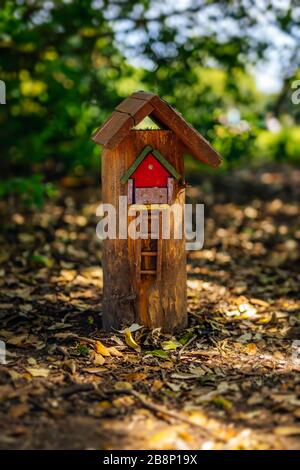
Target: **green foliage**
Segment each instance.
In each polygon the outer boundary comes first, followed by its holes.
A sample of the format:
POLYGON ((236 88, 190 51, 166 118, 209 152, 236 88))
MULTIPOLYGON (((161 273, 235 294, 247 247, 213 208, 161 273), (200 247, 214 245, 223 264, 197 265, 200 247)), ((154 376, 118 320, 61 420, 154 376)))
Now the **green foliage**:
POLYGON ((33 206, 40 207, 42 206, 46 198, 55 196, 56 192, 55 188, 53 184, 48 182, 47 183, 43 182, 42 175, 34 175, 30 177, 20 177, 10 178, 7 180, 0 180, 0 198, 7 196, 17 196, 25 204, 29 206, 33 206))
POLYGON ((120 98, 116 90, 116 83, 134 74, 133 68, 127 65, 112 41, 113 33, 108 23, 104 18, 104 12, 102 8, 94 9, 92 0, 86 0, 83 5, 80 0, 74 0, 70 2, 56 2, 52 11, 45 11, 45 2, 37 1, 29 5, 6 0, 0 11, 0 75, 7 83, 7 105, 0 108, 0 150, 4 172, 11 173, 12 168, 23 174, 30 174, 33 166, 41 168, 46 160, 49 171, 62 174, 73 169, 83 172, 99 157, 99 151, 91 141, 90 136, 94 128, 102 122, 120 98))
POLYGON ((83 356, 88 356, 90 354, 90 350, 88 346, 85 344, 78 344, 77 348, 76 349, 78 355, 83 356))
POLYGON ((274 133, 266 130, 261 132, 258 136, 257 143, 257 153, 260 158, 277 161, 278 162, 289 162, 299 163, 300 135, 300 127, 292 127, 290 128, 284 128, 278 132, 274 133))
MULTIPOLYGON (((43 199, 52 191, 34 174, 43 174, 47 182, 69 173, 80 176, 89 171, 98 173, 100 149, 89 139, 92 133, 107 117, 119 101, 135 90, 142 89, 156 92, 176 107, 223 155, 226 168, 256 159, 258 154, 268 154, 269 158, 280 160, 283 156, 297 162, 299 106, 291 105, 291 79, 299 77, 297 53, 286 67, 287 75, 281 93, 268 99, 257 91, 253 78, 248 74, 249 66, 262 58, 270 46, 269 38, 262 34, 253 35, 253 28, 259 27, 259 16, 248 11, 247 2, 243 0, 233 2, 206 0, 195 6, 191 0, 183 10, 169 2, 162 8, 157 0, 127 0, 113 4, 107 0, 29 1, 2 0, 0 12, 0 79, 7 83, 7 105, 0 105, 0 139, 1 171, 0 196, 14 193, 30 204, 42 205, 43 199), (264 123, 267 111, 272 113, 283 123, 283 129, 278 136, 269 136, 264 123), (139 58, 147 67, 133 67, 124 56, 139 58), (241 114, 238 122, 230 122, 228 116, 233 108, 241 114), (223 22, 224 17, 233 26, 230 31, 223 22)), ((269 3, 268 10, 277 28, 289 36, 297 24, 298 12, 291 13, 290 7, 275 7, 269 3)))

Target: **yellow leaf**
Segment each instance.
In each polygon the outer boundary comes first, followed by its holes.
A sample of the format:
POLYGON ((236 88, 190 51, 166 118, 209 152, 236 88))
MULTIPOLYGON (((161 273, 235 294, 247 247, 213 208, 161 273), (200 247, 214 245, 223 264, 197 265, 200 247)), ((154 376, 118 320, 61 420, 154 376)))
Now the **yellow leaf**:
POLYGON ((129 395, 125 396, 119 397, 113 400, 113 402, 112 402, 114 407, 119 408, 129 407, 133 405, 134 403, 134 398, 131 396, 127 396, 129 395))
POLYGON ((154 392, 160 390, 163 386, 164 385, 162 381, 158 380, 154 380, 152 385, 151 390, 154 392))
POLYGON ((249 343, 248 345, 247 343, 246 349, 246 353, 250 355, 255 355, 257 352, 257 347, 255 343, 249 343))
POLYGON ((139 345, 137 344, 132 335, 132 334, 129 329, 126 329, 125 332, 125 341, 128 346, 137 351, 140 351, 141 349, 139 345))
POLYGON ((111 356, 122 357, 123 355, 123 353, 116 348, 114 347, 109 347, 108 350, 111 356))
POLYGON ((105 358, 100 354, 95 353, 94 362, 95 365, 103 365, 105 362, 105 358))
POLYGON ((98 374, 102 372, 107 371, 107 368, 105 367, 91 367, 89 368, 85 368, 81 370, 84 372, 86 372, 92 374, 98 374))
POLYGON ((27 372, 29 372, 31 376, 36 377, 42 377, 47 378, 49 374, 49 369, 43 368, 26 368, 27 372))
POLYGON ((275 429, 275 434, 281 436, 287 436, 296 435, 300 435, 300 426, 280 426, 276 428, 275 429))
POLYGON ((100 341, 96 341, 95 349, 96 353, 100 354, 105 357, 110 356, 110 352, 108 348, 103 345, 100 341))

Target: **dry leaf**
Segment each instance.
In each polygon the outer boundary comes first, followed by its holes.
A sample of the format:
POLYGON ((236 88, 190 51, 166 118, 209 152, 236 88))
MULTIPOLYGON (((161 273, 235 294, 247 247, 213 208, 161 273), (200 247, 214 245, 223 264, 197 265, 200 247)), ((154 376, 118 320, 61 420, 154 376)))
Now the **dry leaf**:
POLYGON ((125 332, 125 341, 128 346, 135 350, 139 352, 141 349, 140 347, 133 338, 133 337, 129 329, 126 329, 125 332))
POLYGON ((73 360, 66 360, 64 363, 64 365, 71 373, 73 376, 76 372, 76 362, 73 360))
POLYGON ((126 379, 130 382, 141 381, 145 380, 147 378, 147 374, 143 373, 131 373, 126 375, 126 379))
POLYGON ((255 343, 251 343, 247 344, 247 345, 245 349, 246 353, 250 355, 255 355, 257 352, 257 347, 255 343))
POLYGON ((27 361, 30 366, 36 366, 37 364, 37 362, 35 358, 31 357, 30 356, 27 360, 27 361))
POLYGON ((162 381, 158 380, 154 380, 151 388, 152 391, 155 392, 161 389, 163 386, 164 385, 162 381))
POLYGON ((9 414, 11 418, 16 419, 20 418, 26 414, 29 410, 29 406, 25 403, 22 403, 11 407, 9 410, 9 414))
POLYGON ((116 348, 114 347, 109 347, 108 350, 111 356, 122 357, 123 355, 123 353, 116 348))
POLYGON ((102 344, 99 340, 97 340, 95 346, 95 350, 97 354, 101 354, 101 355, 106 357, 110 356, 110 352, 108 348, 102 344))
POLYGON ((94 361, 93 361, 95 365, 103 365, 105 362, 105 358, 100 354, 95 353, 94 361))
POLYGON ((285 436, 300 435, 300 426, 280 426, 274 429, 275 433, 275 434, 281 436, 285 436))
POLYGON ((26 334, 21 334, 23 335, 19 335, 11 337, 8 339, 7 340, 7 344, 13 345, 14 346, 18 346, 26 344, 26 338, 29 336, 26 334))
POLYGON ((26 371, 30 373, 31 376, 36 377, 42 377, 47 378, 50 372, 50 370, 45 368, 26 368, 26 371))
POLYGON ((105 367, 93 367, 89 368, 85 368, 81 370, 84 372, 86 372, 92 374, 96 374, 107 371, 107 368, 105 367))
POLYGON ((124 328, 126 329, 120 331, 120 333, 125 333, 127 329, 128 330, 132 333, 137 331, 143 327, 143 326, 140 325, 136 323, 133 323, 132 325, 127 328, 124 328))
POLYGON ((119 381, 114 384, 114 388, 117 390, 132 390, 133 387, 132 386, 129 382, 123 381, 119 381))

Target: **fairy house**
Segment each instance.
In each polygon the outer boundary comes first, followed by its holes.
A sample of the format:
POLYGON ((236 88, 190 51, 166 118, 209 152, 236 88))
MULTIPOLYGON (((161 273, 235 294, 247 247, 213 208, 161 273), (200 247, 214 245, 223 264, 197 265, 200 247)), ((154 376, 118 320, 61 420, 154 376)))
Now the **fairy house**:
MULTIPOLYGON (((119 212, 120 196, 127 196, 126 216, 130 224, 132 209, 143 212, 143 208, 151 206, 152 211, 145 211, 144 233, 137 239, 120 236, 116 239, 105 239, 103 243, 103 271, 104 281, 103 304, 103 321, 105 329, 116 328, 136 322, 151 328, 161 327, 163 331, 170 332, 184 327, 187 321, 186 300, 186 257, 184 236, 180 239, 173 236, 164 240, 159 227, 156 236, 151 235, 153 224, 161 222, 162 212, 175 203, 184 209, 185 197, 184 154, 189 154, 198 160, 216 168, 221 162, 220 157, 203 136, 196 131, 176 110, 155 94, 140 91, 133 94, 118 105, 108 119, 93 135, 93 141, 103 146, 102 161, 102 195, 103 203, 111 203, 119 212), (135 127, 147 117, 160 126, 156 129, 139 129, 135 127)), ((171 235, 175 221, 171 217, 171 235)))

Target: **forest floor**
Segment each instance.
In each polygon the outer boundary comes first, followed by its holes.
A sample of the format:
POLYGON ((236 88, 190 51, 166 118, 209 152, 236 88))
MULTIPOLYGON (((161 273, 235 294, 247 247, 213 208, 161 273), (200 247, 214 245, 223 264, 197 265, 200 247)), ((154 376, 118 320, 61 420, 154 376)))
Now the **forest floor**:
POLYGON ((10 201, 1 204, 0 259, 0 337, 6 344, 6 364, 0 365, 0 449, 300 449, 300 342, 300 268, 300 207, 300 170, 282 167, 240 171, 225 175, 189 180, 193 185, 188 192, 191 200, 205 203, 206 219, 205 245, 201 251, 188 253, 188 301, 189 327, 175 337, 131 326, 133 340, 121 332, 105 333, 101 328, 102 275, 101 262, 101 245, 95 234, 97 219, 95 212, 100 196, 98 188, 69 188, 77 182, 67 179, 60 195, 39 211, 25 211, 10 201))

